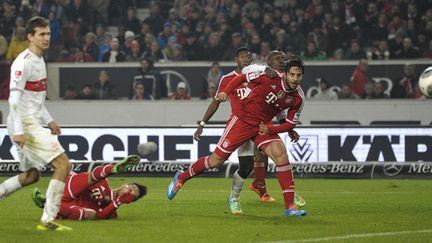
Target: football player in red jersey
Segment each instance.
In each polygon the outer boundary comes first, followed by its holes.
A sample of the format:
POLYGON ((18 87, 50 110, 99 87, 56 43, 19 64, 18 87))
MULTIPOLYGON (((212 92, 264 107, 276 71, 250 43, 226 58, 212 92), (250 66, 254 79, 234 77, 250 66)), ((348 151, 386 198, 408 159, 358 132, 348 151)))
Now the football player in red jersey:
POLYGON ((276 164, 276 170, 279 182, 284 196, 285 207, 284 216, 302 216, 306 214, 306 210, 300 210, 297 206, 293 204, 295 191, 293 174, 285 147, 277 133, 291 131, 298 123, 303 104, 304 97, 304 93, 299 85, 303 79, 304 65, 302 61, 298 59, 292 59, 286 63, 284 70, 284 75, 280 77, 271 78, 261 72, 256 72, 237 76, 222 90, 217 94, 216 99, 222 101, 226 101, 231 93, 241 84, 246 81, 255 85, 242 101, 242 109, 234 113, 229 120, 216 148, 212 154, 201 158, 192 165, 185 172, 177 172, 167 190, 167 196, 171 201, 187 180, 202 173, 206 169, 218 167, 229 157, 232 152, 247 140, 252 139, 259 149, 265 152, 276 164), (285 123, 276 126, 271 125, 272 118, 282 111, 289 108, 285 123))
MULTIPOLYGON (((116 164, 111 164, 97 167, 90 173, 85 172, 77 174, 73 172, 67 177, 66 184, 61 203, 60 211, 57 215, 57 219, 82 220, 107 219, 117 218, 116 209, 123 204, 128 204, 146 195, 147 191, 146 187, 137 183, 129 183, 121 185, 119 188, 113 189, 110 186, 106 178, 113 174, 123 172, 140 161, 140 157, 132 154, 116 164)), ((45 201, 44 195, 36 188, 32 191, 32 198, 37 206, 43 208, 45 201)))

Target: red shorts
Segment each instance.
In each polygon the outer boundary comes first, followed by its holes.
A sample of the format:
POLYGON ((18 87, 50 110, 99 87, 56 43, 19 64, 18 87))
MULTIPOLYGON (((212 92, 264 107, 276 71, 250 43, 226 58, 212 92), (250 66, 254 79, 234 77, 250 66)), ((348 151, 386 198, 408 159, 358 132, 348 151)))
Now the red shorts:
POLYGON ((82 220, 84 215, 85 210, 86 208, 74 205, 73 203, 62 202, 61 205, 59 212, 57 215, 57 218, 61 219, 78 220, 82 220))
POLYGON ((250 125, 238 119, 238 117, 233 114, 228 121, 225 129, 219 141, 215 150, 215 153, 221 157, 226 159, 241 145, 245 142, 250 139, 256 144, 259 149, 264 150, 267 145, 271 142, 276 141, 282 141, 278 134, 270 135, 259 135, 259 126, 250 125))

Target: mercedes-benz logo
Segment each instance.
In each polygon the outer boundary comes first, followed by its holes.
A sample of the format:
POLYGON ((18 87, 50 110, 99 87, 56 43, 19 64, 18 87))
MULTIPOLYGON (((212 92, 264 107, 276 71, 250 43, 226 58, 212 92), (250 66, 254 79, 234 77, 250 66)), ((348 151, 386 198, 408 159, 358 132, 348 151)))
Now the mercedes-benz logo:
POLYGON ((392 162, 394 163, 386 163, 383 167, 383 171, 385 175, 390 176, 390 177, 395 176, 401 172, 403 167, 403 165, 397 162, 392 162))

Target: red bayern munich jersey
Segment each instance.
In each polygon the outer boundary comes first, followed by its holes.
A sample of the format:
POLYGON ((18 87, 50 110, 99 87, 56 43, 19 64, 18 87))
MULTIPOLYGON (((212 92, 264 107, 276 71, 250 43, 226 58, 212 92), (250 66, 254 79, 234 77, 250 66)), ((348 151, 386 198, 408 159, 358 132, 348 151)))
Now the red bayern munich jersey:
MULTIPOLYGON (((235 79, 233 80, 231 85, 220 92, 224 92, 229 93, 233 86, 235 87, 237 83, 242 83, 246 81, 250 82, 254 87, 247 97, 241 100, 240 104, 242 105, 238 113, 233 113, 236 115, 243 121, 249 124, 258 126, 261 122, 268 123, 272 120, 275 115, 288 108, 286 119, 287 123, 295 126, 298 123, 304 99, 304 92, 299 85, 295 91, 288 91, 286 85, 281 77, 276 77, 271 79, 263 73, 253 72, 244 75, 240 75, 235 79)), ((275 127, 284 127, 284 124, 280 125, 275 127)))
MULTIPOLYGON (((112 190, 108 183, 107 179, 102 179, 96 183, 86 189, 77 196, 71 195, 70 191, 74 189, 69 190, 69 188, 65 188, 62 200, 65 203, 69 203, 73 202, 74 205, 81 207, 89 208, 94 210, 98 212, 102 210, 107 206, 108 206, 112 199, 112 190)), ((68 176, 66 183, 66 186, 70 185, 69 181, 72 176, 68 176)))
MULTIPOLYGON (((234 89, 233 92, 229 93, 229 97, 231 108, 231 113, 234 114, 239 113, 242 108, 240 102, 241 99, 244 99, 251 90, 248 88, 248 84, 245 80, 245 82, 243 82, 234 89)), ((228 85, 233 79, 242 74, 240 74, 235 71, 233 71, 221 77, 218 88, 216 92, 216 95, 228 85)))

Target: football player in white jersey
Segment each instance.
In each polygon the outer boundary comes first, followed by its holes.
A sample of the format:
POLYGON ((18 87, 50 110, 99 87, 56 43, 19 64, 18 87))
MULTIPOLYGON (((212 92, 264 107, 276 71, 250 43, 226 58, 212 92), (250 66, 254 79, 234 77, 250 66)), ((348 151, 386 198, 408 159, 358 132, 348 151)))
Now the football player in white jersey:
POLYGON ((50 29, 48 20, 40 17, 34 17, 26 24, 26 34, 30 44, 27 49, 18 55, 11 66, 9 108, 9 115, 7 119, 7 125, 10 138, 17 149, 22 173, 8 179, 0 184, 0 200, 25 186, 38 182, 40 175, 40 171, 45 165, 50 164, 54 171, 47 190, 47 199, 41 220, 41 224, 37 226, 37 230, 53 230, 60 231, 71 230, 71 228, 57 224, 54 220, 59 210, 66 179, 71 167, 69 160, 57 138, 61 131, 60 127, 56 124, 44 105, 46 97, 47 79, 46 67, 43 57, 44 52, 49 48, 50 40, 50 29), (43 127, 47 126, 49 130, 43 127))

